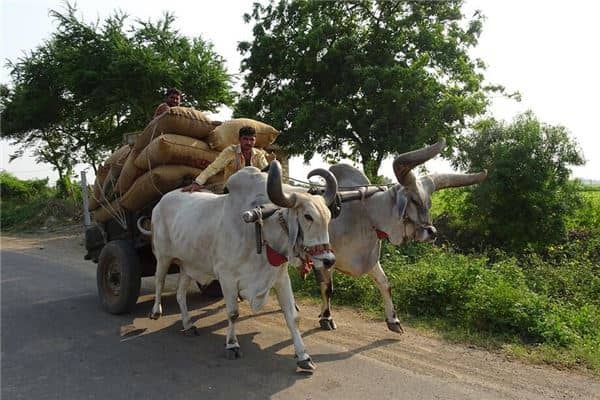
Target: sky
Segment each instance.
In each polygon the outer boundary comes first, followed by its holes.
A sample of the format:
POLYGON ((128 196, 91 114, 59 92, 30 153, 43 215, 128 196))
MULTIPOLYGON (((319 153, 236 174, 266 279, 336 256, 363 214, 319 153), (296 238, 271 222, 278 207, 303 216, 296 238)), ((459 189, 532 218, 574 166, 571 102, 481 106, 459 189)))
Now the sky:
MULTIPOLYGON (((600 53, 598 49, 600 26, 596 20, 600 7, 600 3, 584 0, 563 1, 507 0, 503 1, 467 0, 464 9, 465 15, 470 16, 476 10, 481 10, 486 17, 478 46, 473 50, 472 55, 483 59, 487 66, 485 77, 489 83, 504 85, 510 91, 520 91, 523 101, 517 102, 499 97, 493 99, 488 115, 509 122, 518 114, 531 109, 540 120, 546 123, 565 126, 579 145, 587 162, 585 166, 573 168, 573 177, 600 180, 600 134, 595 114, 598 110, 600 90, 600 53)), ((237 51, 238 42, 252 39, 251 25, 243 23, 242 14, 251 11, 253 0, 200 1, 114 0, 78 0, 77 5, 79 14, 87 21, 102 20, 118 8, 133 17, 144 20, 160 18, 165 11, 172 11, 177 19, 175 25, 181 33, 189 37, 201 37, 212 42, 217 53, 225 58, 228 71, 238 77, 241 57, 237 51)), ((56 26, 48 14, 49 9, 63 10, 65 4, 60 0, 1 0, 0 83, 10 83, 9 70, 4 66, 7 59, 14 61, 49 38, 56 26)), ((1 141, 0 169, 6 170, 23 179, 50 177, 51 183, 58 178, 50 165, 36 163, 32 157, 25 157, 9 163, 8 158, 15 148, 1 141)), ((320 157, 315 157, 308 166, 303 164, 300 158, 293 158, 290 164, 290 175, 301 180, 311 168, 326 166, 320 157)), ((426 163, 430 172, 450 172, 451 168, 447 162, 437 159, 426 163)), ((392 179, 391 158, 383 162, 380 173, 392 179)), ((213 118, 223 120, 231 117, 231 110, 223 107, 213 118)), ((86 165, 76 167, 76 173, 86 168, 89 177, 91 171, 86 165)))

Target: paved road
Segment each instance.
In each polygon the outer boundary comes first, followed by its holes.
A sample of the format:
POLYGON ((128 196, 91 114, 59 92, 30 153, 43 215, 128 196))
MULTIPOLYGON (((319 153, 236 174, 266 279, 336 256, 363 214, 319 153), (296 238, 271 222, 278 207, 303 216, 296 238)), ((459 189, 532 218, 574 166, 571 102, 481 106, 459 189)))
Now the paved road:
MULTIPOLYGON (((290 338, 281 315, 274 306, 255 317, 244 311, 240 324, 239 338, 243 353, 243 359, 232 361, 224 359, 225 326, 222 302, 202 299, 196 292, 188 299, 201 336, 189 338, 181 335, 177 305, 173 295, 167 296, 164 302, 166 316, 157 321, 150 321, 146 316, 151 308, 150 282, 144 282, 145 291, 134 315, 119 316, 109 315, 100 309, 95 286, 95 265, 83 262, 70 265, 16 252, 3 251, 1 257, 2 399, 224 399, 435 399, 477 399, 520 398, 521 394, 465 383, 455 377, 416 373, 360 354, 375 350, 383 352, 399 340, 391 333, 386 337, 353 349, 316 339, 321 333, 310 326, 302 326, 308 350, 319 367, 313 375, 297 374, 290 338)), ((542 393, 526 392, 528 398, 546 398, 542 393)))

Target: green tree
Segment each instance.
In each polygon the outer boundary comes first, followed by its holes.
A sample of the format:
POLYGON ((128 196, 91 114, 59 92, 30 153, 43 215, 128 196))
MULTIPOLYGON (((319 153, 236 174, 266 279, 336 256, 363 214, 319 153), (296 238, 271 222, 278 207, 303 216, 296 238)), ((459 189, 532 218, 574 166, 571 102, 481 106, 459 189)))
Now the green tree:
POLYGON ((462 0, 442 1, 387 1, 359 0, 353 1, 284 0, 266 5, 255 3, 252 13, 244 15, 246 22, 254 21, 254 41, 239 43, 239 49, 244 57, 241 70, 246 73, 242 96, 236 106, 235 114, 255 116, 286 131, 278 140, 291 154, 303 154, 307 162, 316 151, 331 159, 348 157, 361 162, 366 173, 372 178, 376 175, 382 161, 389 154, 407 151, 443 136, 452 144, 452 138, 466 125, 468 117, 479 115, 487 106, 487 91, 504 91, 500 86, 484 86, 483 61, 470 57, 469 50, 477 44, 483 18, 478 12, 468 19, 461 12, 462 0))
POLYGON ((102 22, 88 23, 78 18, 76 7, 67 4, 65 12, 51 11, 51 15, 58 24, 50 39, 15 62, 7 62, 11 70, 12 85, 2 85, 0 92, 2 107, 2 136, 25 148, 37 148, 36 153, 41 160, 51 163, 61 174, 69 174, 76 162, 88 162, 95 168, 106 153, 116 147, 121 140, 123 133, 143 129, 151 118, 155 107, 162 100, 167 88, 175 86, 184 92, 183 104, 204 110, 214 111, 219 105, 232 105, 231 78, 226 71, 223 58, 214 52, 213 45, 199 38, 190 39, 179 34, 174 27, 175 17, 167 12, 158 22, 136 20, 132 25, 127 26, 128 16, 118 11, 102 22))
POLYGON ((539 249, 565 238, 567 220, 576 210, 581 201, 578 191, 578 184, 569 180, 570 167, 584 164, 582 154, 564 127, 545 124, 539 121, 530 111, 518 116, 508 125, 493 119, 482 120, 474 125, 472 132, 460 138, 458 154, 455 159, 455 166, 467 170, 488 169, 488 179, 481 184, 473 187, 467 192, 463 207, 458 208, 459 220, 468 226, 469 234, 474 234, 487 244, 518 251, 530 246, 539 249))

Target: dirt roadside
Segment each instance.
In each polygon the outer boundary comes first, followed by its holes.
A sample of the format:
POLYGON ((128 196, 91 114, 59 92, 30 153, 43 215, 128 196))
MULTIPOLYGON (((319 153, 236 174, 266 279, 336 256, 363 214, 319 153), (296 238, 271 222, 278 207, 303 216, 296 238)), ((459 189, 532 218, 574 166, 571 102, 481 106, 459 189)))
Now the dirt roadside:
MULTIPOLYGON (((565 371, 543 365, 531 365, 509 359, 504 355, 468 346, 452 344, 422 334, 405 326, 406 333, 400 336, 388 331, 383 321, 369 318, 350 308, 336 308, 335 315, 338 328, 335 332, 327 332, 313 329, 318 325, 317 316, 319 312, 318 307, 310 301, 300 301, 302 321, 301 326, 303 332, 311 331, 308 340, 326 343, 331 343, 349 350, 360 349, 360 355, 403 369, 413 374, 437 377, 446 381, 473 387, 485 388, 500 394, 500 398, 600 399, 600 379, 583 371, 565 371), (385 343, 385 346, 370 346, 374 343, 385 343)), ((23 253, 70 265, 84 265, 92 267, 90 262, 83 260, 84 248, 83 237, 78 227, 68 227, 57 231, 23 235, 1 234, 1 250, 23 253)), ((267 329, 285 329, 281 322, 281 314, 267 312, 255 321, 267 329)), ((264 311, 277 310, 276 301, 271 301, 264 311)), ((240 314, 251 315, 249 308, 243 302, 240 314)))

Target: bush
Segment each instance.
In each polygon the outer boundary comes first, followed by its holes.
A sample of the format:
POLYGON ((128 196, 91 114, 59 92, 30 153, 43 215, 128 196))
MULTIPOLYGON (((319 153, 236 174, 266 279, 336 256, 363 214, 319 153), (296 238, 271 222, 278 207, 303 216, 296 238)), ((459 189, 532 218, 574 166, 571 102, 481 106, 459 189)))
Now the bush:
POLYGON ((71 223, 79 221, 82 213, 81 200, 81 191, 78 186, 73 186, 72 197, 65 199, 59 196, 56 189, 48 188, 47 179, 39 180, 21 180, 6 172, 0 172, 0 184, 2 195, 0 222, 3 230, 21 230, 34 229, 44 226, 51 218, 57 223, 66 222, 71 223))
MULTIPOLYGON (((442 321, 446 326, 461 330, 469 335, 473 333, 509 343, 536 343, 535 348, 545 348, 558 359, 568 354, 569 364, 582 363, 592 368, 600 369, 600 267, 582 254, 577 254, 577 243, 567 246, 554 246, 543 256, 532 252, 515 258, 501 251, 489 251, 486 255, 460 254, 449 248, 441 248, 422 243, 409 243, 397 248, 386 243, 383 247, 382 265, 391 283, 394 303, 398 312, 423 320, 442 321)), ((357 306, 367 310, 383 312, 383 303, 378 290, 366 275, 358 279, 336 273, 332 303, 357 306)), ((290 273, 296 293, 319 297, 319 290, 313 279, 301 282, 294 270, 290 273)))
MULTIPOLYGON (((581 203, 578 183, 569 181, 570 166, 583 164, 583 159, 575 144, 570 138, 565 128, 541 123, 530 112, 519 116, 509 126, 491 119, 481 121, 474 125, 472 133, 460 140, 458 154, 455 160, 456 166, 466 170, 489 170, 488 179, 481 184, 468 189, 464 203, 456 209, 459 223, 469 223, 468 231, 478 236, 485 245, 519 252, 527 248, 542 249, 549 243, 556 243, 567 238, 567 222, 581 203)), ((468 245, 470 238, 466 238, 460 242, 468 245)), ((457 232, 466 231, 459 228, 457 232)))
POLYGON ((514 264, 514 260, 507 260, 493 266, 480 276, 471 288, 468 294, 468 299, 465 305, 465 321, 471 326, 479 330, 486 331, 500 335, 509 334, 517 334, 526 342, 539 342, 543 339, 536 328, 541 317, 545 315, 548 303, 544 297, 536 294, 527 287, 523 272, 514 264))
POLYGON ((13 199, 14 200, 30 200, 37 196, 45 195, 49 194, 50 189, 47 187, 48 179, 26 180, 20 180, 8 172, 2 171, 0 174, 0 192, 3 200, 13 199))
POLYGON ((72 199, 63 199, 49 196, 47 197, 41 197, 24 202, 20 201, 2 201, 2 212, 0 215, 0 219, 3 230, 17 230, 21 231, 26 230, 37 229, 46 225, 50 220, 54 220, 53 224, 68 223, 74 223, 79 222, 82 218, 82 208, 79 201, 75 201, 72 199))

